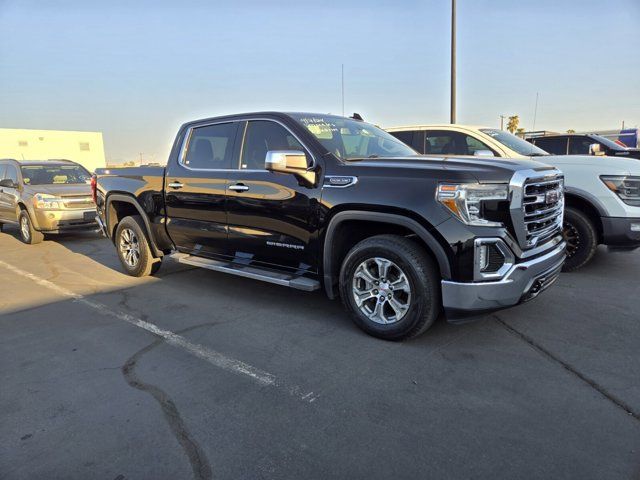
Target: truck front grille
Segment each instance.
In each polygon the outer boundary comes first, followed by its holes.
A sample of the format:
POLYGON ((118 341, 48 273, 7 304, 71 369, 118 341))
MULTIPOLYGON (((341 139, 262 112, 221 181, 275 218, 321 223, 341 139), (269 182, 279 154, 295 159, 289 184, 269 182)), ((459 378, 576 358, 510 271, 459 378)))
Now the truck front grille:
POLYGON ((562 224, 564 205, 563 178, 556 179, 539 182, 526 183, 524 187, 523 209, 524 213, 524 223, 526 231, 526 247, 534 247, 557 235, 562 229, 562 224))
POLYGON ((541 173, 534 171, 528 171, 528 176, 523 172, 517 173, 511 183, 511 215, 516 237, 522 250, 532 249, 561 234, 564 210, 564 179, 560 171, 554 169, 541 173))

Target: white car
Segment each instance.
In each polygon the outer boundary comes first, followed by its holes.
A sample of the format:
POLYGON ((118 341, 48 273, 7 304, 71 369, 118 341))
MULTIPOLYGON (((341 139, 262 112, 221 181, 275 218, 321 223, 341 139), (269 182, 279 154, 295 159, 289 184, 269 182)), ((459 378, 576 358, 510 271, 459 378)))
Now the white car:
POLYGON ((419 152, 429 155, 446 156, 452 155, 493 156, 516 160, 532 158, 560 169, 565 175, 565 201, 564 234, 567 241, 567 259, 564 270, 569 271, 582 267, 591 260, 599 243, 613 247, 634 249, 640 246, 640 160, 588 155, 551 155, 532 144, 506 131, 490 128, 449 124, 445 125, 424 125, 388 128, 387 131, 419 152))

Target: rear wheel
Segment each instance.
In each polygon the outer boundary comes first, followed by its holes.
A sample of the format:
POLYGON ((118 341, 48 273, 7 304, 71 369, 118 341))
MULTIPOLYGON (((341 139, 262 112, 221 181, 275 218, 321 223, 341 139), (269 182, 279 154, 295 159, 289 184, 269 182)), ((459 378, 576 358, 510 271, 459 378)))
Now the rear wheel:
POLYGON ((19 215, 19 230, 21 239, 24 243, 29 244, 35 244, 40 243, 44 240, 44 235, 40 232, 34 229, 31 220, 27 211, 22 209, 19 215))
POLYGON ((565 212, 563 228, 563 235, 567 245, 567 257, 562 271, 568 272, 576 270, 587 264, 594 257, 598 244, 598 235, 595 226, 588 216, 579 210, 571 207, 566 207, 565 212))
POLYGON ((139 277, 151 275, 157 272, 161 264, 161 260, 153 257, 147 238, 144 232, 144 223, 139 215, 125 217, 118 225, 116 230, 115 241, 119 259, 124 268, 129 275, 139 277))
POLYGON ((427 253, 416 243, 404 237, 393 235, 378 235, 362 241, 352 248, 345 258, 340 272, 340 291, 343 303, 357 325, 367 333, 380 338, 390 340, 401 340, 419 335, 428 329, 436 319, 441 309, 440 290, 440 278, 437 268, 427 253))

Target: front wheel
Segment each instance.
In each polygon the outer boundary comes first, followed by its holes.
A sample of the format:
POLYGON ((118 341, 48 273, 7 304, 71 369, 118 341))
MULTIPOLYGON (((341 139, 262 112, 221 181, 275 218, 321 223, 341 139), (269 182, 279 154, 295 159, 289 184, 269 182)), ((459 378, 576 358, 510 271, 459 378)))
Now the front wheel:
POLYGON ((144 232, 144 223, 139 215, 125 217, 118 225, 116 230, 115 241, 119 259, 123 267, 129 275, 138 277, 147 276, 155 273, 159 268, 161 264, 161 260, 153 257, 147 238, 144 232))
POLYGON ((340 292, 343 303, 357 325, 366 332, 376 337, 388 340, 400 340, 417 336, 427 330, 436 320, 441 309, 440 284, 440 276, 434 262, 420 245, 404 237, 393 235, 379 235, 364 240, 354 246, 344 259, 340 275, 340 292))
POLYGON ((44 235, 38 231, 34 228, 28 213, 25 209, 20 211, 19 218, 20 236, 22 241, 27 244, 34 244, 41 243, 44 239, 44 235))
POLYGON ((594 257, 598 244, 598 235, 595 227, 592 221, 581 211, 571 207, 566 207, 565 212, 563 228, 563 235, 567 245, 567 258, 563 267, 563 271, 568 272, 576 270, 587 264, 594 257))

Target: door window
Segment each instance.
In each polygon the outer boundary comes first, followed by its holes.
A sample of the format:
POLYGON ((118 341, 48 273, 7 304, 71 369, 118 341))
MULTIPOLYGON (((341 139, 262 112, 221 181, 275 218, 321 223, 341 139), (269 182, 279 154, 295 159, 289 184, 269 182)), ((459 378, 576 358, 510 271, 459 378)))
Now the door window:
POLYGON ((559 155, 567 155, 567 137, 542 137, 540 138, 535 138, 533 141, 535 145, 547 152, 552 154, 559 155))
POLYGON ((232 168, 233 149, 238 124, 234 122, 228 123, 212 125, 194 128, 191 134, 186 154, 183 160, 183 164, 189 168, 200 169, 228 169, 232 168))
MULTIPOLYGON (((245 133, 240 165, 240 168, 244 170, 261 170, 265 169, 265 159, 268 151, 280 150, 299 151, 305 152, 305 149, 292 133, 281 125, 275 122, 266 120, 255 120, 248 122, 245 133)), ((307 162, 310 160, 307 154, 307 162)))
POLYGON ((569 142, 569 154, 574 155, 588 155, 590 145, 597 142, 585 136, 585 137, 580 136, 578 137, 570 137, 569 142))
POLYGON ((440 131, 426 131, 425 154, 450 155, 467 155, 467 145, 463 135, 456 132, 440 131))
POLYGON ((466 155, 474 155, 476 151, 482 150, 489 151, 496 155, 496 152, 485 144, 479 140, 471 136, 467 135, 463 135, 465 139, 465 142, 467 147, 467 151, 466 155))
POLYGON ((16 167, 13 165, 7 165, 7 169, 5 174, 4 177, 6 179, 10 179, 15 183, 13 184, 18 184, 18 175, 16 167))

